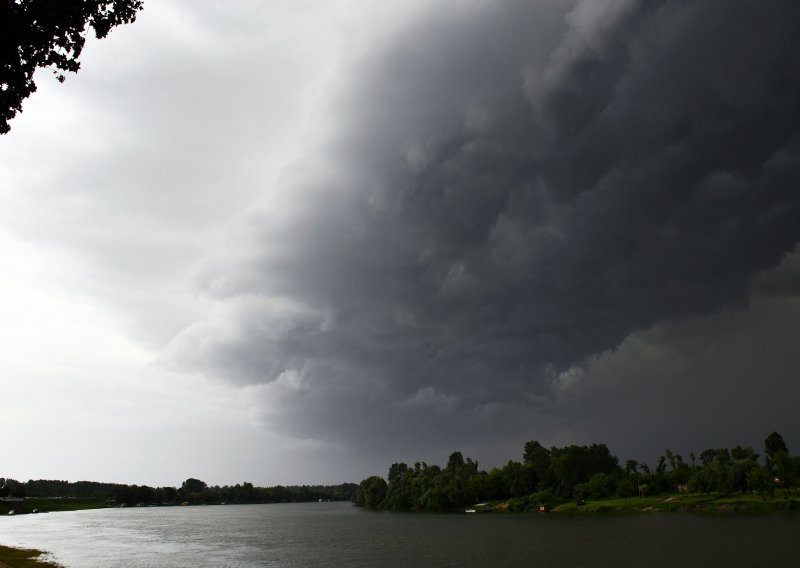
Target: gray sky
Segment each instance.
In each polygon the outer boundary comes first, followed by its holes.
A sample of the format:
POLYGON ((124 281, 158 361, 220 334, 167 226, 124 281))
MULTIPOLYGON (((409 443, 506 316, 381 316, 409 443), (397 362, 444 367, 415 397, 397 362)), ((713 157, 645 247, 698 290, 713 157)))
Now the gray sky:
POLYGON ((742 443, 760 449, 771 430, 781 431, 793 451, 800 442, 794 402, 800 399, 800 105, 800 4, 792 0, 588 0, 306 1, 240 2, 148 1, 137 22, 86 46, 80 73, 59 86, 46 72, 0 145, 0 428, 4 450, 0 474, 18 478, 86 479, 173 486, 191 475, 215 483, 338 483, 381 473, 393 461, 441 463, 456 448, 488 467, 519 458, 525 440, 554 444, 605 442, 620 459, 654 460, 666 447, 680 453, 742 443))

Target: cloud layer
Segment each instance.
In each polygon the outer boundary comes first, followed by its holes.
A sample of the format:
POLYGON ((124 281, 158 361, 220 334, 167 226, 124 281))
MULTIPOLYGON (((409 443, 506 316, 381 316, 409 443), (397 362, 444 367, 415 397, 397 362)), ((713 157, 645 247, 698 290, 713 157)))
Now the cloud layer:
MULTIPOLYGON (((284 171, 276 187, 266 189, 264 204, 246 218, 230 248, 204 263, 196 282, 212 306, 207 316, 174 337, 163 359, 174 367, 208 375, 251 389, 268 428, 296 437, 340 441, 364 448, 443 448, 546 433, 553 440, 572 420, 561 400, 565 384, 633 336, 690 317, 710 318, 749 306, 753 277, 777 265, 800 242, 800 134, 800 61, 797 57, 800 7, 796 2, 587 0, 576 2, 481 2, 429 9, 366 54, 342 66, 342 79, 325 107, 327 135, 284 171)), ((642 378, 643 368, 664 363, 656 357, 645 366, 621 365, 643 387, 639 402, 655 405, 658 388, 642 378)), ((796 280, 776 276, 783 288, 763 276, 759 288, 779 295, 796 289, 796 280)), ((614 404, 617 391, 611 386, 596 399, 614 404)), ((711 373, 694 380, 715 384, 726 370, 711 373)))

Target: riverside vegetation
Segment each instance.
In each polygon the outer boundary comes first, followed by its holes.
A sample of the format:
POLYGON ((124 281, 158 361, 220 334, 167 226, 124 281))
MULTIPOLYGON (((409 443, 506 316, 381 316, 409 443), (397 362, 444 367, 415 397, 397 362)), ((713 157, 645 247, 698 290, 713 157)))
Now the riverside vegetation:
POLYGON ((357 486, 351 483, 327 486, 288 486, 256 487, 247 482, 230 486, 209 486, 199 479, 189 478, 179 487, 150 487, 146 485, 132 485, 84 481, 72 482, 57 480, 30 480, 23 482, 8 478, 0 478, 0 514, 7 514, 12 511, 16 514, 62 511, 121 506, 133 506, 229 503, 233 504, 326 501, 351 501, 357 486))
POLYGON ((766 439, 762 458, 750 447, 707 449, 696 456, 691 452, 688 463, 681 455, 666 450, 652 469, 647 463, 629 460, 622 466, 605 444, 546 448, 536 441, 525 443, 522 462, 510 461, 504 466, 487 472, 479 469, 478 463, 455 452, 451 454, 445 467, 418 462, 411 467, 404 463, 395 463, 389 468, 387 480, 378 476, 369 477, 360 483, 354 499, 356 505, 370 508, 397 511, 459 511, 468 507, 477 511, 593 511, 674 510, 712 511, 800 509, 800 501, 794 491, 800 480, 800 458, 790 454, 782 436, 774 431, 766 439))

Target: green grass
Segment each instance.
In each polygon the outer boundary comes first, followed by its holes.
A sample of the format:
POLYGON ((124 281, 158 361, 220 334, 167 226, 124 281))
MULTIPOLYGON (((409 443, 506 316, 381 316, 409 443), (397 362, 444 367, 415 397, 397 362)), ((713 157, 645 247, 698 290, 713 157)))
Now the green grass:
POLYGON ((659 504, 664 499, 659 497, 634 497, 627 499, 611 499, 592 501, 587 501, 582 505, 578 505, 573 501, 561 504, 553 508, 553 512, 602 512, 608 510, 621 510, 638 511, 647 510, 659 504))
POLYGON ((34 509, 43 512, 70 511, 90 509, 104 508, 115 505, 102 500, 86 499, 68 499, 33 498, 22 501, 0 501, 0 515, 7 515, 9 511, 14 510, 16 514, 23 514, 32 513, 34 509))
POLYGON ((611 512, 687 511, 696 512, 737 512, 748 511, 752 512, 771 511, 800 510, 800 496, 783 494, 765 498, 754 494, 737 494, 733 495, 713 494, 674 494, 663 496, 654 496, 596 500, 588 501, 578 506, 574 501, 555 506, 552 512, 572 512, 576 513, 611 512))
POLYGON ((60 566, 54 563, 37 559, 44 553, 38 550, 15 548, 0 546, 0 561, 12 568, 38 568, 49 567, 51 568, 60 566))

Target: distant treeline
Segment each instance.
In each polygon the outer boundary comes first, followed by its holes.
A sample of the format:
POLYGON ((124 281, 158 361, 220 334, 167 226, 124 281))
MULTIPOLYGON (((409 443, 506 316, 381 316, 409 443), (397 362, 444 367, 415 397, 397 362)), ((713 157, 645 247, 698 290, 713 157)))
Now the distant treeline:
POLYGON ((479 469, 477 461, 463 458, 460 452, 451 453, 445 468, 418 462, 411 467, 404 463, 391 464, 387 479, 375 475, 360 482, 354 501, 355 505, 388 510, 444 511, 460 509, 482 501, 507 500, 510 511, 527 511, 573 499, 580 503, 587 499, 620 498, 665 494, 670 492, 721 493, 754 492, 765 496, 774 494, 777 489, 791 491, 800 481, 800 457, 790 455, 782 436, 775 431, 766 438, 763 458, 750 447, 707 449, 696 456, 691 452, 688 461, 667 449, 652 468, 646 463, 629 460, 622 466, 605 444, 546 448, 536 441, 525 443, 522 462, 510 461, 504 466, 487 472, 479 469))
POLYGON ((353 499, 358 485, 350 483, 327 486, 288 486, 256 487, 247 482, 230 486, 209 486, 201 480, 189 478, 179 487, 156 487, 83 481, 73 482, 58 480, 30 480, 24 483, 13 479, 0 478, 0 497, 71 498, 100 501, 105 500, 128 505, 145 504, 273 503, 327 500, 346 501, 353 499))

